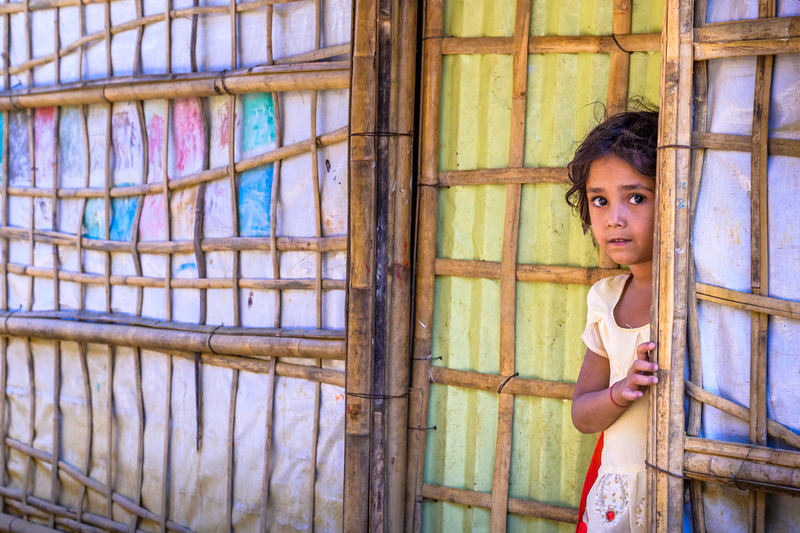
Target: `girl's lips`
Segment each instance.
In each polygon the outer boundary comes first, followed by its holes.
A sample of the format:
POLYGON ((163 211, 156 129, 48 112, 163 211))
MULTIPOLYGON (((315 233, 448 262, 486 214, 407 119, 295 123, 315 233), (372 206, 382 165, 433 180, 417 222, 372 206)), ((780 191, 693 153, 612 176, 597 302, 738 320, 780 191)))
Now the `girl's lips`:
POLYGON ((613 246, 622 246, 627 244, 631 242, 630 240, 626 239, 612 239, 614 240, 609 240, 608 243, 613 246))

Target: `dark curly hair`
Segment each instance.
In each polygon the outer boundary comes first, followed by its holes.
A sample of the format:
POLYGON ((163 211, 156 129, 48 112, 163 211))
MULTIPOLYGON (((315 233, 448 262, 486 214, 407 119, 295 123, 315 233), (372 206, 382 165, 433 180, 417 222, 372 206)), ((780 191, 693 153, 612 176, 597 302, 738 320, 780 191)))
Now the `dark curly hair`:
POLYGON ((656 170, 658 127, 658 111, 648 104, 639 102, 637 106, 643 109, 620 113, 607 118, 595 127, 580 144, 573 159, 567 166, 569 178, 572 184, 565 197, 567 202, 578 213, 585 232, 590 227, 589 204, 586 189, 586 184, 591 164, 595 161, 610 155, 616 156, 644 175, 655 178, 656 170))

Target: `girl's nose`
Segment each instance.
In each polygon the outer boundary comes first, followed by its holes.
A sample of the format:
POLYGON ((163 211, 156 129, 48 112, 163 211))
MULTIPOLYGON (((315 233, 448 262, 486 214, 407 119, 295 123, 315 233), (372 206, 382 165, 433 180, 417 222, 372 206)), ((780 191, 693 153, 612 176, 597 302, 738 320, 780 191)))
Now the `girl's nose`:
POLYGON ((610 227, 625 227, 625 217, 624 208, 621 206, 612 206, 608 213, 607 225, 610 227))

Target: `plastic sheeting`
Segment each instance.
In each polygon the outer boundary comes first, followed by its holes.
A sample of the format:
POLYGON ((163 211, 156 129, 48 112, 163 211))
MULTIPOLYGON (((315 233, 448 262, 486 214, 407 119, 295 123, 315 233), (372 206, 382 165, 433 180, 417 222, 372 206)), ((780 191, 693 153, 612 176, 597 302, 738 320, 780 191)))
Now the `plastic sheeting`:
MULTIPOLYGON (((698 282, 750 293, 750 154, 746 153, 708 150, 705 157, 693 239, 698 282)), ((749 405, 751 333, 749 312, 702 301, 698 309, 703 370, 703 388, 744 406, 749 405)), ((769 296, 800 302, 800 159, 782 156, 768 156, 769 245, 769 296)), ((800 351, 800 321, 770 316, 768 333, 767 374, 768 417, 800 433, 800 373, 800 351)), ((709 60, 708 71, 709 90, 708 97, 710 132, 717 133, 751 135, 756 57, 709 60)), ((800 54, 775 55, 770 104, 769 136, 777 138, 800 139, 800 54)), ((706 484, 704 491, 706 527, 709 532, 731 532, 748 531, 748 492, 706 484)), ((766 530, 772 532, 791 532, 800 530, 800 510, 797 497, 767 494, 766 530)), ((749 442, 749 424, 705 406, 702 427, 703 437, 745 443, 749 442)), ((717 22, 758 18, 758 3, 754 0, 709 0, 707 22, 717 22)), ((778 0, 777 16, 800 16, 800 5, 797 1, 778 0)), ((768 445, 781 447, 781 443, 770 437, 768 445)))
MULTIPOLYGON (((512 59, 510 55, 446 55, 443 59, 440 156, 441 171, 508 166, 511 101, 512 59)), ((529 167, 566 166, 578 143, 596 122, 594 102, 605 102, 608 84, 609 54, 533 54, 529 55, 524 164, 529 167)), ((571 422, 569 401, 521 396, 515 397, 509 497, 576 507, 596 437, 578 434, 571 422)), ((498 394, 432 383, 428 426, 437 430, 427 432, 424 482, 491 493, 497 425, 498 394)), ((585 350, 580 337, 585 325, 587 286, 517 282, 516 367, 521 377, 575 382, 585 350)), ((498 373, 500 293, 498 280, 437 276, 435 283, 433 363, 455 369, 498 373)), ((527 184, 522 186, 518 263, 597 267, 598 252, 564 201, 565 185, 527 184)), ((505 186, 456 186, 439 190, 437 258, 500 261, 505 207, 505 186)), ((532 4, 531 35, 610 35, 613 3, 606 0, 536 1, 532 4)), ((515 2, 507 0, 445 0, 445 35, 457 37, 512 36, 515 2)), ((426 501, 423 506, 424 531, 489 531, 490 510, 445 502, 426 501)), ((629 94, 658 102, 660 53, 633 53, 629 94)), ((663 3, 649 0, 633 2, 633 33, 660 32, 663 3)), ((569 524, 508 514, 508 531, 575 531, 569 524)))
MULTIPOLYGON (((211 366, 202 367, 204 436, 201 450, 196 449, 194 365, 191 360, 173 357, 172 413, 166 413, 167 355, 143 350, 141 356, 145 428, 143 506, 159 513, 162 503, 164 433, 171 424, 168 508, 169 519, 198 531, 223 531, 226 514, 227 443, 232 370, 211 366)), ((146 100, 144 107, 148 139, 142 139, 134 103, 112 105, 111 179, 114 186, 161 181, 165 163, 171 180, 200 170, 206 154, 212 168, 228 164, 228 127, 235 127, 236 160, 276 148, 275 113, 271 94, 248 94, 237 99, 236 125, 228 125, 228 96, 208 98, 210 144, 205 145, 198 99, 173 100, 168 158, 161 151, 166 102, 146 100), (149 174, 143 177, 142 151, 149 150, 149 174)), ((340 530, 342 521, 344 390, 322 384, 316 484, 312 484, 311 458, 315 384, 309 381, 278 377, 275 385, 273 439, 268 523, 272 531, 340 530), (312 490, 316 497, 315 516, 309 516, 312 490)), ((86 395, 77 343, 61 342, 61 452, 63 461, 82 469, 87 456, 87 401, 93 410, 90 477, 104 482, 111 467, 114 490, 128 498, 135 497, 138 424, 133 348, 116 348, 111 384, 106 346, 88 344, 87 362, 91 396, 86 395), (109 465, 107 406, 113 390, 113 461, 109 465)), ((315 236, 315 220, 311 165, 319 164, 323 236, 345 235, 347 210, 347 143, 320 148, 317 162, 308 153, 282 161, 276 220, 269 220, 274 171, 272 164, 242 173, 239 180, 239 224, 241 236, 269 236, 271 224, 276 224, 277 236, 315 236)), ((24 112, 10 112, 9 185, 49 189, 53 182, 53 143, 59 143, 58 186, 84 187, 84 150, 79 107, 63 107, 57 133, 54 108, 39 108, 34 113, 36 174, 32 184, 27 117, 24 112)), ((233 479, 233 521, 237 531, 255 531, 259 522, 266 430, 268 376, 240 371, 235 413, 233 479)), ((25 340, 16 338, 8 345, 9 436, 27 443, 32 428, 34 448, 51 452, 53 441, 53 342, 33 340, 33 377, 28 372, 25 340), (31 403, 35 403, 35 425, 30 428, 31 403)), ((27 229, 32 216, 34 228, 105 239, 104 199, 89 199, 81 220, 81 199, 58 199, 58 221, 52 221, 51 198, 9 197, 9 225, 27 229)), ((192 240, 197 187, 172 192, 168 208, 160 194, 145 197, 139 233, 140 241, 163 241, 167 236, 164 211, 170 209, 172 240, 192 240)), ((276 59, 314 49, 315 5, 311 0, 275 5, 273 46, 276 59)), ((199 70, 219 71, 230 67, 230 18, 225 13, 199 16, 197 58, 199 70)), ((203 228, 206 237, 233 236, 230 183, 224 179, 207 184, 203 228)), ((243 12, 237 17, 240 68, 266 63, 264 9, 243 12)), ((279 95, 284 145, 310 138, 310 92, 289 92, 279 95)), ((53 280, 8 274, 9 309, 26 309, 32 278, 32 310, 54 310, 53 280)), ((107 105, 88 106, 90 187, 104 187, 107 105)), ((322 0, 322 47, 345 43, 350 39, 351 3, 345 0, 322 0)), ((314 291, 282 291, 281 327, 316 328, 314 291)), ((241 290, 241 325, 273 327, 275 308, 272 290, 241 290)), ((318 135, 333 131, 348 124, 348 91, 321 91, 317 109, 318 135)), ((145 26, 142 54, 143 74, 165 72, 164 22, 145 26)), ((129 242, 139 197, 113 198, 109 239, 129 242)), ((32 12, 33 58, 49 54, 54 50, 54 10, 32 12)), ((280 278, 314 279, 317 256, 311 252, 279 253, 280 278)), ((172 71, 188 73, 191 20, 189 16, 172 22, 172 71)), ((132 76, 136 30, 115 34, 111 47, 114 76, 132 76)), ((53 268, 52 245, 36 242, 31 256, 27 241, 10 241, 9 262, 53 268)), ((208 324, 233 325, 233 298, 230 290, 208 289, 208 324)), ((199 290, 193 289, 172 289, 173 320, 198 323, 199 290)), ((344 291, 323 292, 323 329, 344 329, 344 291)), ((270 253, 241 252, 241 276, 248 278, 274 278, 270 253)), ((83 63, 83 80, 107 77, 105 42, 87 46, 83 63)), ((205 253, 207 277, 231 278, 233 252, 205 253)), ((111 290, 111 312, 135 314, 136 288, 115 285, 111 290)), ((60 8, 60 46, 78 39, 77 6, 60 8)), ((143 316, 165 320, 165 290, 145 287, 143 316)), ((24 15, 11 16, 11 63, 24 62, 24 15)), ((50 499, 50 464, 34 463, 31 488, 37 497, 50 499)), ((345 279, 345 252, 323 253, 323 279, 345 279)), ((174 254, 171 264, 173 278, 197 278, 198 272, 194 254, 174 254)), ((26 458, 13 450, 8 456, 8 486, 22 489, 26 458)), ((60 283, 60 309, 81 309, 80 288, 75 282, 60 283)), ((75 508, 79 500, 80 485, 61 473, 59 503, 75 508)), ((112 25, 137 18, 134 0, 121 0, 111 3, 112 25)), ((85 5, 86 34, 103 30, 104 4, 85 5)), ((163 277, 167 263, 165 256, 142 254, 142 275, 163 277)), ((85 309, 106 312, 104 286, 84 287, 85 309)), ((136 275, 133 262, 128 253, 111 253, 112 274, 136 275)), ((105 252, 83 250, 83 271, 103 274, 105 252)), ((78 53, 61 58, 61 82, 78 81, 78 53)), ((58 247, 59 269, 80 271, 75 247, 58 247)), ((56 80, 52 62, 33 70, 32 86, 50 85, 56 80)), ((105 496, 90 491, 85 511, 105 515, 105 496)), ((144 0, 145 15, 163 13, 163 0, 144 0)), ((11 89, 27 86, 26 74, 11 76, 11 89)), ((130 515, 115 504, 113 518, 127 523, 130 515)), ((191 0, 174 0, 172 9, 192 6, 191 0)), ((156 523, 139 521, 142 530, 157 530, 156 523)), ((324 367, 344 370, 343 362, 325 362, 324 367)), ((229 5, 226 1, 211 0, 202 5, 229 5)), ((314 364, 306 360, 289 360, 296 364, 314 364)))

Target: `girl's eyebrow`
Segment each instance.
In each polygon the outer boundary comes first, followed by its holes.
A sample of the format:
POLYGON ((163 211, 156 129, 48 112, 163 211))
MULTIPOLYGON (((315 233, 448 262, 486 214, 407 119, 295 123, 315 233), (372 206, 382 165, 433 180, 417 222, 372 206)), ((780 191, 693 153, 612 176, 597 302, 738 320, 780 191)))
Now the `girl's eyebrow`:
POLYGON ((620 189, 625 191, 634 190, 644 190, 648 191, 652 193, 653 191, 651 188, 647 187, 642 184, 636 183, 637 184, 624 185, 620 187, 620 189))

